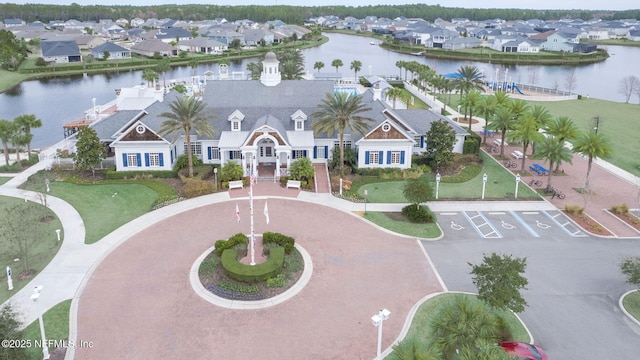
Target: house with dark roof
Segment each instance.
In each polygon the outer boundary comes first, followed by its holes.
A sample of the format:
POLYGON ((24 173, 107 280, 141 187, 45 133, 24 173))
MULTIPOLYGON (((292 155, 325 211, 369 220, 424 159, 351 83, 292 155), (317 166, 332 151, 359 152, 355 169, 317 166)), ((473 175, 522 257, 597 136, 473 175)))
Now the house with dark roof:
POLYGON ((131 50, 111 42, 106 42, 91 49, 91 55, 96 59, 104 59, 106 53, 110 54, 106 60, 131 59, 131 50))
POLYGON ((138 54, 145 56, 151 57, 158 53, 164 57, 171 57, 177 55, 177 49, 174 47, 158 39, 150 39, 148 40, 144 40, 135 44, 131 47, 131 51, 138 54))
MULTIPOLYGON (((316 120, 313 115, 326 95, 341 91, 356 95, 357 89, 338 86, 334 80, 294 80, 282 81, 278 68, 279 63, 274 53, 265 55, 261 80, 223 80, 209 81, 197 92, 205 105, 209 123, 218 131, 211 137, 191 133, 192 152, 205 163, 223 165, 230 161, 239 162, 247 175, 252 171, 260 176, 286 176, 293 161, 305 157, 316 163, 326 163, 339 141, 336 133, 317 133, 312 130, 312 125, 316 120)), ((447 118, 428 110, 393 110, 384 100, 383 88, 377 87, 365 91, 361 94, 363 103, 370 109, 361 114, 374 120, 365 134, 353 133, 347 128, 345 134, 345 147, 356 149, 360 168, 378 168, 382 167, 409 168, 411 164, 411 155, 425 152, 425 135, 434 121, 445 121, 454 129, 457 141, 453 150, 461 153, 466 131, 447 118)), ((158 135, 164 119, 158 115, 171 110, 169 106, 180 95, 173 90, 160 100, 142 109, 131 106, 115 115, 91 124, 98 135, 111 149, 118 171, 143 170, 171 170, 179 157, 187 151, 183 134, 174 138, 158 135)), ((144 94, 146 101, 152 99, 144 94)))
POLYGON ((82 56, 79 48, 76 42, 71 40, 61 41, 51 40, 53 41, 41 41, 40 45, 42 57, 45 61, 59 63, 82 62, 82 56))
POLYGON ((214 54, 221 54, 228 49, 227 45, 215 40, 209 39, 205 37, 198 37, 191 39, 185 40, 178 42, 177 46, 179 50, 195 53, 214 54))

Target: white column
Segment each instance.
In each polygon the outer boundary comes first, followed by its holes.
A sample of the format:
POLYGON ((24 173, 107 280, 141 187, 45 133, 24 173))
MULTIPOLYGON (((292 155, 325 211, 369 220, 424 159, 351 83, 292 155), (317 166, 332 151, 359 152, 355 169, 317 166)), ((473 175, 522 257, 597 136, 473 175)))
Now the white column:
POLYGON ((223 150, 219 148, 219 152, 220 160, 221 167, 223 167, 225 163, 225 159, 224 155, 225 151, 223 151, 223 150))
POLYGON ((241 163, 243 171, 243 175, 248 175, 246 169, 246 161, 247 153, 243 152, 242 151, 242 156, 241 163))
POLYGON ((252 155, 252 160, 251 165, 253 169, 253 173, 259 175, 257 171, 257 151, 251 153, 252 155))
POLYGON ((289 150, 287 153, 287 174, 289 170, 290 169, 291 157, 291 153, 289 150))

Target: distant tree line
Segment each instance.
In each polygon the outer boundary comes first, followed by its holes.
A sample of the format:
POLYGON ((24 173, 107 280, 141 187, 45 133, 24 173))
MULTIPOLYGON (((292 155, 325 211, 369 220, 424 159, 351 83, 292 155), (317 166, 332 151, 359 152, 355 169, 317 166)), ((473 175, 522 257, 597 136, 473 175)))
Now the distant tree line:
POLYGON ((0 5, 0 19, 18 18, 28 22, 39 21, 47 23, 53 20, 61 20, 98 21, 102 19, 116 19, 120 18, 131 19, 137 17, 144 19, 155 18, 167 18, 185 20, 199 20, 224 18, 230 21, 245 19, 261 22, 278 19, 291 24, 302 24, 305 19, 316 16, 336 15, 341 18, 348 16, 359 18, 370 16, 393 18, 404 16, 408 18, 421 18, 428 21, 433 21, 438 18, 449 20, 453 18, 467 18, 473 20, 483 20, 499 18, 506 20, 531 19, 551 20, 565 18, 579 18, 587 20, 596 17, 604 19, 619 19, 640 18, 640 9, 620 11, 590 10, 542 10, 520 9, 474 9, 447 7, 436 5, 417 4, 403 5, 383 5, 356 7, 344 6, 266 6, 252 5, 244 6, 186 5, 125 6, 95 5, 84 6, 74 3, 67 5, 28 4, 22 5, 6 3, 0 5))

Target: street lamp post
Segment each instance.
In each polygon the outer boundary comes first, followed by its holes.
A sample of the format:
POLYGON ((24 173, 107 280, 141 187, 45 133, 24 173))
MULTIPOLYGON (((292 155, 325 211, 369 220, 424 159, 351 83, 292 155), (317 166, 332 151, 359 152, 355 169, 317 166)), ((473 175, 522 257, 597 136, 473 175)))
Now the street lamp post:
POLYGON ((378 334, 377 351, 377 355, 376 359, 379 360, 381 359, 381 347, 382 329, 383 321, 389 319, 390 311, 386 309, 381 309, 378 314, 371 317, 372 322, 374 326, 378 327, 378 334))
POLYGON ((436 200, 438 200, 439 194, 439 185, 441 178, 441 176, 438 171, 438 173, 436 175, 436 197, 435 195, 436 200))
POLYGON ((520 174, 517 174, 516 177, 515 195, 515 199, 517 199, 518 195, 518 189, 520 181, 521 181, 520 174))
POLYGON ((461 105, 458 105, 457 108, 458 112, 457 110, 458 113, 458 117, 460 117, 460 115, 461 105))
POLYGON ((215 166, 213 170, 214 174, 214 181, 216 185, 216 189, 218 188, 218 184, 217 179, 218 168, 216 167, 215 166))
POLYGON ((367 200, 368 190, 365 189, 364 192, 364 213, 366 217, 367 209, 367 200))
POLYGON ((486 173, 484 173, 483 178, 482 195, 481 199, 482 197, 483 201, 485 197, 485 191, 487 179, 488 177, 486 173))
MULTIPOLYGON (((45 335, 45 330, 43 322, 42 313, 40 313, 38 318, 42 342, 42 351, 44 360, 49 360, 50 356, 45 335)), ((35 287, 31 296, 32 301, 35 302, 39 299, 40 293, 44 287, 41 285, 35 287)))

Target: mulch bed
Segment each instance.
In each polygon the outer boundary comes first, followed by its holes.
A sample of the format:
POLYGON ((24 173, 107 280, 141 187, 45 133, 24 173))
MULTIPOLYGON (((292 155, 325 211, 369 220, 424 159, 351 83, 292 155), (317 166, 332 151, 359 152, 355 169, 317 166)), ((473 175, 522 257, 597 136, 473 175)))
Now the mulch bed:
POLYGON ((629 212, 621 214, 613 212, 609 210, 607 210, 609 213, 628 224, 630 226, 640 232, 640 219, 636 216, 629 212))
POLYGON ((613 234, 592 218, 586 214, 582 215, 578 215, 569 213, 563 210, 564 214, 570 218, 582 228, 586 231, 593 234, 603 236, 613 236, 613 234))

